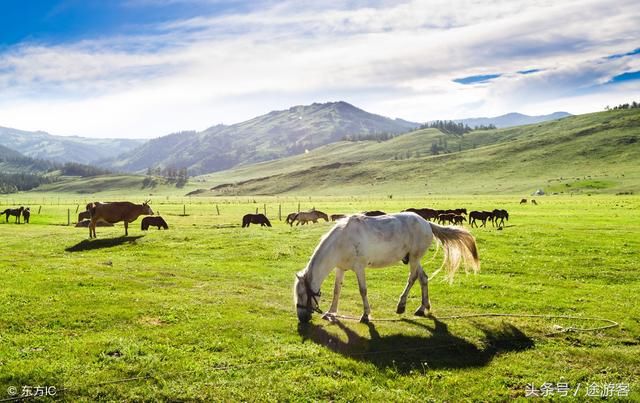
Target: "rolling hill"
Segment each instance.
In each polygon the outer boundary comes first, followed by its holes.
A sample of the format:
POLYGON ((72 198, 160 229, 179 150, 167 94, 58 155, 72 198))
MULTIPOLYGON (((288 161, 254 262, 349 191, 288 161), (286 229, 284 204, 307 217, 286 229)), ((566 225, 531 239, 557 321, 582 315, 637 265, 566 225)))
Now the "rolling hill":
POLYGON ((295 106, 286 110, 274 111, 247 121, 229 126, 221 125, 212 127, 202 132, 185 132, 172 134, 152 140, 129 152, 102 163, 111 168, 131 172, 142 172, 151 167, 187 167, 192 175, 229 169, 236 166, 270 160, 303 153, 321 146, 338 141, 349 135, 371 135, 385 133, 396 134, 406 132, 416 128, 419 124, 397 119, 392 119, 366 112, 345 102, 330 102, 301 106, 295 106))
POLYGON ((91 164, 103 159, 110 158, 141 145, 146 140, 132 139, 106 139, 88 138, 73 136, 56 136, 42 131, 34 132, 19 130, 0 126, 0 145, 16 150, 26 156, 36 159, 44 159, 57 162, 73 162, 85 164, 91 164))
POLYGON ((489 118, 485 117, 454 120, 456 122, 465 124, 471 127, 493 125, 498 128, 504 128, 539 123, 564 118, 572 115, 566 112, 553 112, 555 113, 545 115, 531 116, 519 113, 510 113, 503 115, 489 118))
POLYGON ((477 131, 461 136, 444 134, 434 129, 418 130, 383 142, 367 141, 333 143, 316 149, 307 154, 236 168, 202 177, 212 188, 199 191, 201 195, 268 194, 296 193, 337 195, 371 194, 515 193, 530 192, 539 188, 558 193, 587 192, 623 192, 640 190, 640 109, 602 112, 569 117, 561 120, 497 130, 477 131), (446 149, 433 156, 434 146, 446 149))

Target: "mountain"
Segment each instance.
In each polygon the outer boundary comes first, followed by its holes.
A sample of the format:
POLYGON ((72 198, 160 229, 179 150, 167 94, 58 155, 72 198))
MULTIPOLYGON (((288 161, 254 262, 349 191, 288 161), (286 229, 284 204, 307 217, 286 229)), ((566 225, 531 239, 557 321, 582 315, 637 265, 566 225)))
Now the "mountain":
POLYGON ((539 123, 547 121, 560 119, 565 117, 572 116, 572 115, 566 112, 555 112, 551 114, 535 116, 531 116, 518 113, 512 113, 490 118, 485 117, 477 118, 472 118, 455 120, 455 122, 466 124, 472 128, 478 126, 486 126, 493 125, 498 128, 504 128, 539 123))
POLYGON ((205 196, 258 194, 353 195, 382 194, 511 194, 516 193, 527 194, 541 187, 548 193, 636 192, 640 190, 640 108, 579 115, 533 125, 491 130, 474 131, 462 136, 442 133, 435 129, 424 129, 401 135, 386 141, 347 141, 326 145, 308 153, 211 174, 196 178, 211 187, 191 193, 205 196))
POLYGON ((274 111, 241 123, 228 126, 222 125, 214 126, 201 132, 187 132, 177 133, 151 140, 135 149, 102 163, 110 168, 132 172, 139 172, 151 167, 187 167, 190 174, 213 172, 231 168, 235 166, 270 160, 303 153, 321 146, 344 139, 347 136, 359 136, 402 133, 417 128, 420 124, 397 119, 392 119, 367 112, 345 102, 331 102, 308 105, 295 106, 286 110, 274 111))
POLYGON ((56 136, 42 131, 32 132, 3 127, 0 127, 0 145, 19 151, 26 156, 38 159, 44 159, 59 162, 73 162, 87 164, 115 156, 141 145, 146 140, 130 139, 110 139, 86 138, 74 136, 56 136))

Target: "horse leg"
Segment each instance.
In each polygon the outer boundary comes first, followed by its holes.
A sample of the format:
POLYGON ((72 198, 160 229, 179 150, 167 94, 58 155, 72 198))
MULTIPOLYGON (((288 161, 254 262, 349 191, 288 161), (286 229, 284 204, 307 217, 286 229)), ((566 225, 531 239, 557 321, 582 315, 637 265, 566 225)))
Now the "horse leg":
POLYGON ((415 271, 415 265, 412 264, 410 270, 408 278, 407 283, 403 292, 400 297, 397 307, 396 313, 401 314, 405 312, 406 304, 408 295, 413 285, 418 277, 417 269, 415 271))
POLYGON ((337 312, 342 283, 344 277, 345 271, 337 267, 336 273, 333 296, 332 302, 328 312, 323 315, 323 319, 331 320, 335 316, 337 312))
POLYGON ((124 223, 125 231, 125 236, 128 236, 128 223, 125 219, 124 223))
POLYGON ((365 268, 364 264, 354 268, 358 280, 359 290, 362 298, 364 311, 362 316, 359 321, 362 323, 369 323, 371 311, 367 296, 367 292, 365 274, 365 268))
POLYGON ((428 292, 428 276, 424 271, 421 265, 418 264, 418 268, 417 272, 421 287, 422 295, 422 303, 420 307, 413 313, 417 316, 426 316, 426 312, 430 311, 431 306, 430 305, 429 297, 428 292))

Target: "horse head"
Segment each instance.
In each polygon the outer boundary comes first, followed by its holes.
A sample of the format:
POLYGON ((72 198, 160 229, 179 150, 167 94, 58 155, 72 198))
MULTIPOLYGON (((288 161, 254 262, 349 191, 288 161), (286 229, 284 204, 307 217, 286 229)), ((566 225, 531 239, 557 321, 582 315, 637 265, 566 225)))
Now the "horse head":
POLYGON ((308 323, 311 319, 313 311, 314 312, 322 313, 318 305, 318 297, 320 297, 320 291, 316 292, 313 291, 304 271, 296 272, 296 279, 294 283, 294 300, 296 307, 298 319, 300 323, 308 323))

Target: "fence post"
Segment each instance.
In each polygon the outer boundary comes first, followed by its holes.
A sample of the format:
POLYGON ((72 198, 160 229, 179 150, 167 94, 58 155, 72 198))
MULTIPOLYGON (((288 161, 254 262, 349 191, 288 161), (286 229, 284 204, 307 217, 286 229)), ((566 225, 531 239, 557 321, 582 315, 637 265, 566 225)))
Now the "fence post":
POLYGON ((40 214, 42 206, 39 206, 38 213, 39 214, 40 214))
POLYGON ((70 210, 68 207, 68 211, 67 220, 68 218, 67 226, 70 226, 70 210))
POLYGON ((279 204, 278 218, 280 222, 281 220, 281 216, 282 218, 281 213, 281 204, 279 204))
POLYGON ((264 215, 266 216, 267 215, 266 204, 267 203, 263 204, 264 215))
POLYGON ((297 212, 300 212, 300 202, 298 202, 298 207, 297 212))
POLYGON ((186 216, 186 206, 187 205, 183 204, 183 216, 186 216))
POLYGON ((256 213, 254 214, 258 214, 259 210, 257 206, 256 208, 256 213))
POLYGON ((217 214, 219 217, 220 213, 219 208, 217 203, 216 205, 217 214))

